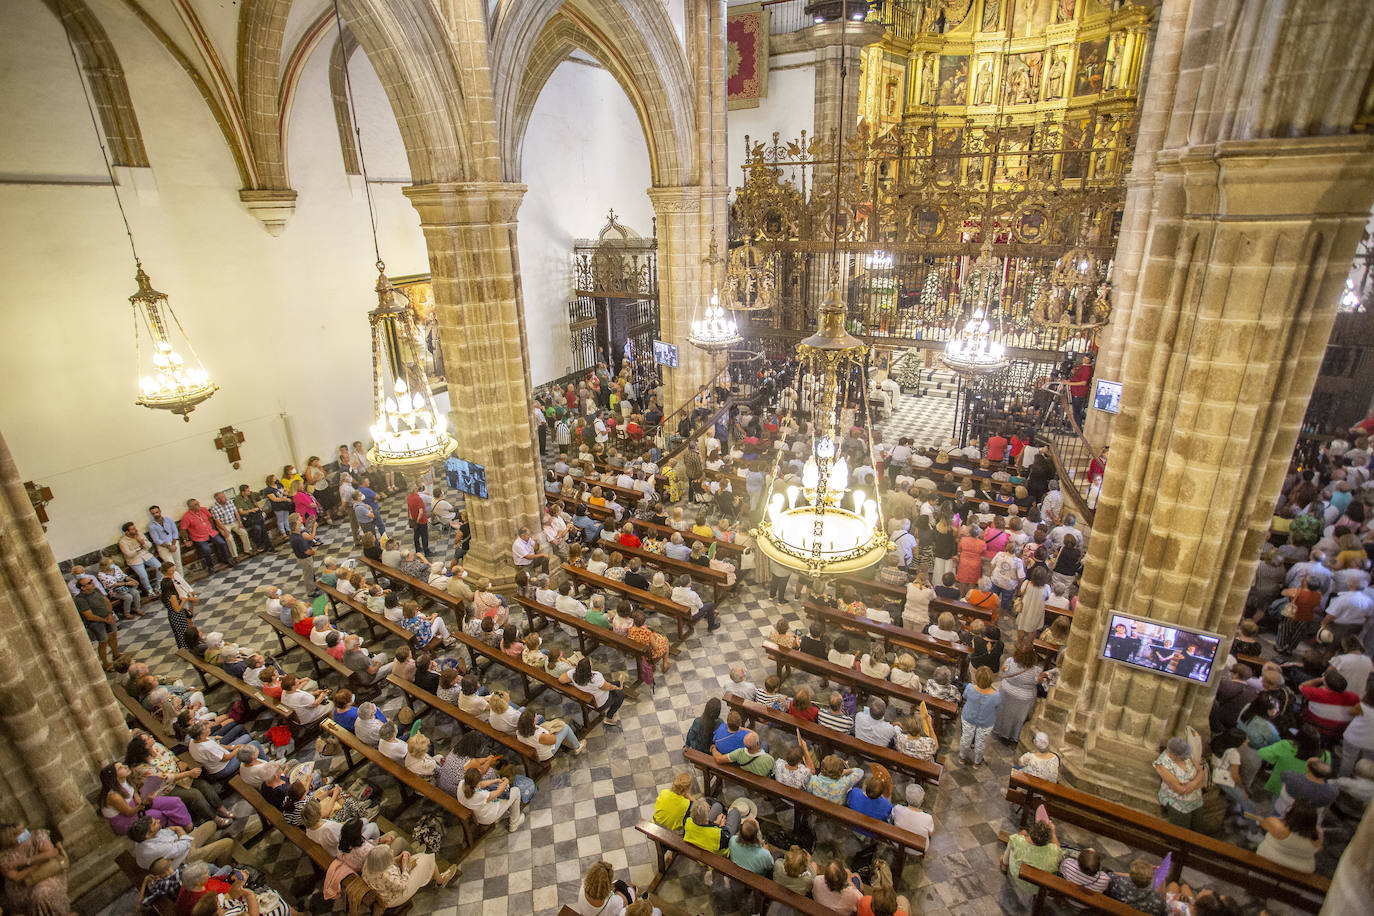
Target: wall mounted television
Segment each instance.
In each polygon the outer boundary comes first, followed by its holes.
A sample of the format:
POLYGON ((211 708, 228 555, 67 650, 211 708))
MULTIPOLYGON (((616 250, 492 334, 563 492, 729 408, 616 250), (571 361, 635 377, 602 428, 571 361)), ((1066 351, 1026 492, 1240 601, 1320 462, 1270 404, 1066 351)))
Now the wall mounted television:
POLYGON ((1160 675, 1182 679, 1197 684, 1208 684, 1217 672, 1220 662, 1225 660, 1230 638, 1217 633, 1183 627, 1169 623, 1113 612, 1109 616, 1109 623, 1100 648, 1102 658, 1160 675))
POLYGON ((449 457, 446 461, 446 477, 449 487, 479 498, 486 499, 488 495, 485 467, 459 458, 449 457))

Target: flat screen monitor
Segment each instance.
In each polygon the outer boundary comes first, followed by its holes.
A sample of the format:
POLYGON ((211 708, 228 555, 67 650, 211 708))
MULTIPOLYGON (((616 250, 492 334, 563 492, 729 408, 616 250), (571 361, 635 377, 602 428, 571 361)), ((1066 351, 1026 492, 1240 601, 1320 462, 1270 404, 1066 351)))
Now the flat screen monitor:
POLYGON ((677 346, 658 340, 653 341, 653 357, 657 365, 678 368, 678 350, 677 346))
POLYGON ((484 467, 462 459, 450 457, 446 461, 446 477, 449 486, 464 493, 483 499, 487 498, 487 484, 484 467))
POLYGON ((1091 404, 1093 408, 1114 414, 1119 413, 1122 394, 1123 383, 1100 379, 1095 382, 1095 388, 1091 404))
POLYGON ((1219 660, 1224 660, 1228 639, 1220 634, 1186 628, 1148 619, 1113 612, 1101 650, 1103 658, 1161 675, 1183 679, 1196 683, 1207 683, 1212 678, 1219 660))

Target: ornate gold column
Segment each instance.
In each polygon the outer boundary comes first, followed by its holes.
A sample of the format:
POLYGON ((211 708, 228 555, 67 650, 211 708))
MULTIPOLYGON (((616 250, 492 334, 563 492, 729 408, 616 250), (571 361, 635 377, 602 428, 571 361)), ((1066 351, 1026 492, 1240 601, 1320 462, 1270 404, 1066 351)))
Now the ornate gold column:
POLYGON ((1106 477, 1061 680, 1035 721, 1062 751, 1068 778, 1079 787, 1152 806, 1157 781, 1147 768, 1157 745, 1189 724, 1205 732, 1212 690, 1128 669, 1097 657, 1108 613, 1117 611, 1230 635, 1238 622, 1270 517, 1331 329, 1342 284, 1374 196, 1374 137, 1343 136, 1230 141, 1158 153, 1154 202, 1122 364, 1125 397, 1112 440, 1112 470, 1106 477))
MULTIPOLYGON (((712 190, 699 186, 653 187, 647 191, 656 212, 661 330, 665 340, 678 345, 679 367, 663 369, 665 412, 671 412, 680 406, 723 366, 724 356, 700 351, 687 341, 691 321, 700 315, 711 294, 713 281, 711 268, 702 262, 708 255, 712 224, 712 190)), ((725 257, 727 244, 724 224, 726 216, 725 190, 714 191, 714 211, 717 222, 717 246, 719 256, 725 257)), ((717 277, 723 277, 723 269, 717 269, 717 277)))
POLYGON ((0 437, 0 613, 0 818, 60 832, 72 861, 69 884, 73 899, 113 873, 117 840, 85 797, 96 788, 99 768, 122 754, 130 735, 30 503, 7 445, 0 437))
POLYGON ((471 550, 464 563, 473 575, 491 577, 494 583, 508 584, 514 577, 510 548, 521 525, 538 530, 542 490, 536 440, 530 419, 531 390, 516 244, 516 214, 526 189, 522 183, 466 182, 410 186, 403 190, 419 214, 427 245, 447 377, 453 434, 459 443, 458 455, 485 467, 489 498, 467 497, 466 504, 473 531, 471 550))

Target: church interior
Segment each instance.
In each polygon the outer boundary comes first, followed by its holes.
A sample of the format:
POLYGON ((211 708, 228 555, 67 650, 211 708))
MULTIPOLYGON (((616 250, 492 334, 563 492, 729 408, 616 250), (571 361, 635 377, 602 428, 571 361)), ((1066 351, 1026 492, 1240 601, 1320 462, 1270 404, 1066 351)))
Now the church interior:
POLYGON ((0 322, 8 388, 0 428, 0 914, 164 914, 603 914, 1352 914, 1366 907, 1374 873, 1374 29, 1356 0, 12 0, 0 41, 0 249, 10 292, 0 322))

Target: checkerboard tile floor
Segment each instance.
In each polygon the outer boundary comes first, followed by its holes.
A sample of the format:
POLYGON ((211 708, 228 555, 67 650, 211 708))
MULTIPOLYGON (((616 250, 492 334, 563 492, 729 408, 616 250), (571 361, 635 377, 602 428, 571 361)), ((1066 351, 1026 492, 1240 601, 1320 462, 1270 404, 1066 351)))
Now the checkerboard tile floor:
MULTIPOLYGON (((702 627, 680 647, 672 668, 652 692, 644 688, 621 709, 621 729, 593 728, 583 756, 559 755, 527 810, 527 822, 512 835, 498 824, 462 863, 463 875, 446 889, 429 888, 417 894, 415 912, 440 916, 554 914, 561 903, 576 900, 582 876, 593 862, 609 860, 621 878, 646 886, 655 874, 654 849, 633 826, 650 815, 656 794, 679 769, 685 731, 708 697, 718 694, 732 667, 740 664, 759 682, 768 670, 761 637, 779 615, 799 624, 801 604, 772 601, 749 573, 719 608, 723 626, 709 635, 702 627)), ((1001 852, 997 832, 1014 828, 1003 793, 1013 762, 1013 749, 992 738, 987 747, 987 767, 977 770, 948 765, 938 788, 928 793, 926 807, 935 817, 936 830, 924 859, 911 859, 898 883, 917 912, 931 916, 1027 912, 1021 902, 1008 897, 998 863, 1001 852)), ((263 601, 256 588, 275 584, 294 594, 300 591, 299 572, 287 548, 253 558, 196 585, 204 597, 199 625, 243 645, 273 650, 277 639, 255 613, 263 601)), ((121 646, 163 673, 180 672, 190 684, 196 676, 174 659, 174 643, 163 615, 150 603, 147 617, 121 625, 121 646)), ((699 868, 683 861, 657 890, 670 915, 733 912, 712 897, 699 868)), ((916 432, 918 444, 937 444, 952 425, 952 401, 905 397, 887 426, 916 432)), ((305 894, 316 884, 309 861, 273 833, 258 845, 277 886, 305 894)), ((423 802, 395 817, 400 800, 393 781, 369 766, 355 771, 383 790, 382 813, 405 831, 427 810, 423 802)), ((858 847, 857 837, 832 833, 821 823, 816 858, 852 854, 858 847)), ((346 523, 320 529, 327 548, 320 555, 355 556, 346 523)), ((1095 840, 1109 867, 1125 869, 1130 851, 1116 842, 1095 840)), ((390 530, 405 533, 404 499, 394 495, 383 504, 390 530)), ((576 710, 545 693, 533 702, 538 711, 575 720, 576 710)), ((602 650, 594 656, 599 669, 608 674, 624 669, 620 659, 602 650)), ((132 912, 131 892, 98 913, 110 916, 132 912)), ((795 671, 785 688, 819 687, 818 679, 795 671)), ((791 820, 760 803, 765 829, 791 820)), ((1061 840, 1084 843, 1091 839, 1067 825, 1060 830, 1061 840)), ((451 858, 461 834, 455 826, 439 858, 451 858)), ((785 746, 790 736, 770 731, 763 736, 776 747, 785 746)), ((381 702, 388 714, 400 706, 400 697, 392 693, 381 702)), ((425 733, 443 732, 440 716, 425 722, 425 733)), ((489 682, 520 691, 497 670, 489 682)), ((941 760, 956 739, 953 733, 945 737, 941 760)), ((727 801, 740 790, 726 787, 727 801)), ((211 698, 225 704, 222 691, 211 698)))

